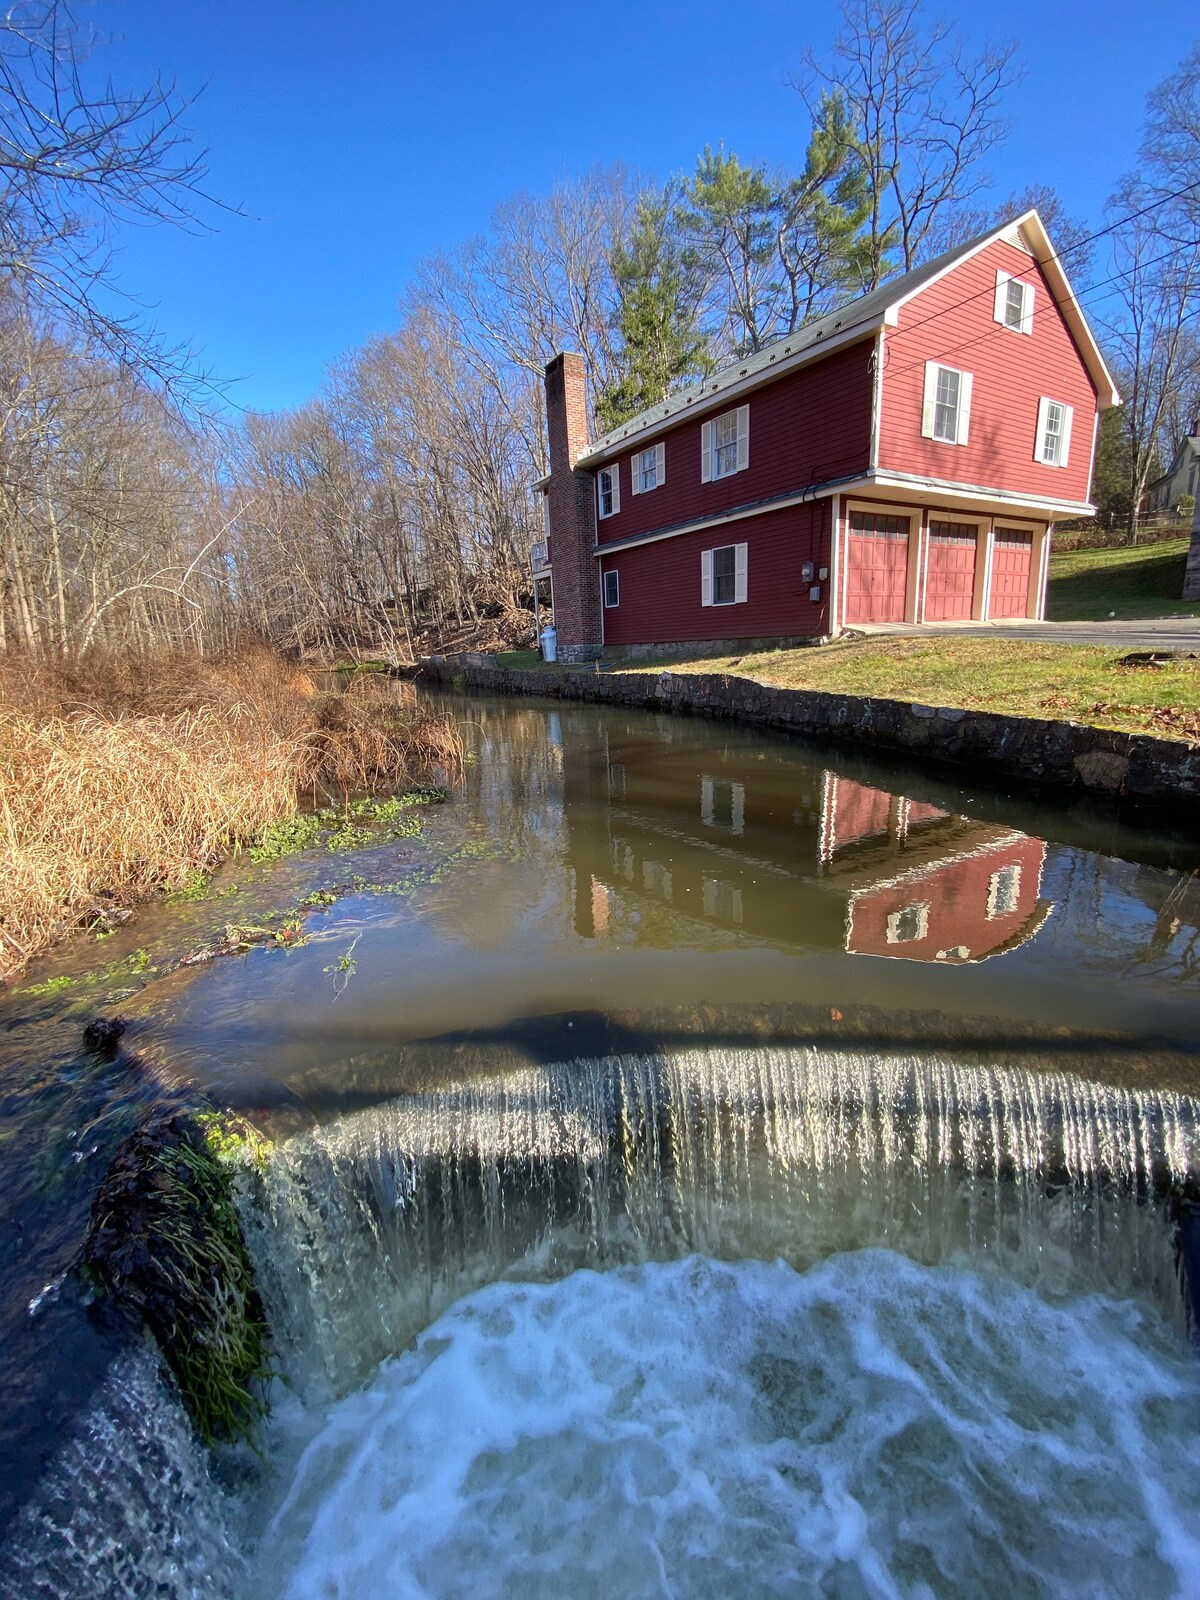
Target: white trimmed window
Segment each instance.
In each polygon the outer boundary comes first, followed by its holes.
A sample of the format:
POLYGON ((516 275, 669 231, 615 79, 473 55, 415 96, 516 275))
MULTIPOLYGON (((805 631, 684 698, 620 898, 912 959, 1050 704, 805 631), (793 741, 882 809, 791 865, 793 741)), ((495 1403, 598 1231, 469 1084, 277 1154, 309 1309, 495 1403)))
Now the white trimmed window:
POLYGON ((705 826, 718 829, 739 836, 744 833, 745 790, 743 783, 701 775, 701 820, 705 826))
POLYGON ((986 915, 990 919, 1014 913, 1019 907, 1021 876, 1021 863, 1011 863, 1001 868, 990 876, 989 882, 986 915))
POLYGON ((701 477, 704 482, 732 475, 748 468, 749 426, 749 405, 745 405, 702 424, 701 431, 701 477))
POLYGON ((973 374, 932 362, 926 362, 922 417, 922 436, 946 443, 964 445, 968 443, 973 380, 973 374))
POLYGON ((619 467, 614 463, 611 467, 601 468, 597 475, 597 490, 598 516, 602 519, 616 514, 620 508, 619 467))
POLYGON ((604 573, 604 607, 609 608, 615 608, 619 606, 619 576, 617 570, 609 570, 604 573))
POLYGON ((886 940, 888 944, 894 944, 919 941, 928 938, 930 903, 913 903, 888 914, 886 926, 886 940))
POLYGON ((631 460, 631 477, 632 491, 635 495, 649 492, 665 483, 665 444, 661 442, 634 454, 631 460))
POLYGON ((1031 283, 997 270, 994 312, 994 321, 1023 334, 1032 334, 1035 286, 1031 283))
POLYGON ((1064 467, 1068 466, 1073 420, 1073 406, 1043 396, 1039 402, 1034 460, 1042 464, 1055 467, 1064 467))
POLYGON ((702 551, 702 606, 742 603, 747 600, 748 582, 747 544, 743 543, 702 551))

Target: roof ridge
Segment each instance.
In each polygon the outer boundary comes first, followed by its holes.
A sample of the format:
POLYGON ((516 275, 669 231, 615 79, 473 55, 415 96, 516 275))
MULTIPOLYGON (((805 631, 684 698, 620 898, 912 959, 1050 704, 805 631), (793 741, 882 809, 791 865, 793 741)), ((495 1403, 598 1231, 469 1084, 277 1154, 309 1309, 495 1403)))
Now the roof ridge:
POLYGON ((695 400, 707 393, 714 395, 737 369, 735 382, 769 366, 780 354, 791 355, 797 342, 807 348, 824 336, 826 323, 830 333, 855 326, 857 321, 869 322, 877 306, 881 317, 888 307, 916 287, 914 281, 938 275, 957 259, 975 251, 1037 213, 1029 209, 903 273, 890 277, 874 288, 804 323, 793 332, 777 337, 749 355, 734 358, 701 381, 682 388, 586 444, 581 459, 607 450, 656 422, 666 421, 678 408, 692 405, 695 400), (858 307, 860 315, 847 323, 846 316, 858 307))

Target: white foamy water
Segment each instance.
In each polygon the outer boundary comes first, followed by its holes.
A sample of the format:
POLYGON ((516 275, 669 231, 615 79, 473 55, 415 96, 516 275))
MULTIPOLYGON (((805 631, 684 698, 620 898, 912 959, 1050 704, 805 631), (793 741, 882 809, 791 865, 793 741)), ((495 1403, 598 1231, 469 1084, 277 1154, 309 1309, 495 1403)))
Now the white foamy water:
POLYGON ((334 1405, 302 1456, 291 1487, 264 1540, 250 1592, 283 1600, 370 1600, 452 1596, 627 1600, 647 1596, 1073 1596, 1200 1595, 1200 1372, 1150 1313, 1097 1295, 1054 1305, 1000 1276, 921 1266, 889 1251, 870 1249, 834 1257, 799 1274, 782 1263, 720 1263, 703 1256, 598 1274, 584 1270, 554 1284, 498 1283, 459 1302, 422 1335, 414 1351, 383 1364, 369 1386, 334 1405))
POLYGON ((99 1392, 0 1551, 0 1600, 210 1600, 231 1600, 240 1590, 244 1563, 230 1541, 226 1518, 228 1504, 211 1479, 207 1455, 199 1444, 159 1356, 148 1340, 116 1358, 99 1392))
POLYGON ((456 1300, 508 1272, 549 1279, 574 1269, 702 1254, 725 1258, 784 1259, 800 1270, 833 1253, 880 1244, 928 1264, 989 1265, 1052 1296, 1101 1290, 1119 1298, 1135 1296, 1177 1315, 1179 1299, 1162 1207, 1144 1202, 1200 1163, 1197 1103, 1179 1095, 1098 1085, 1061 1073, 957 1065, 935 1058, 763 1047, 584 1059, 406 1094, 298 1136, 277 1148, 247 1227, 284 1372, 310 1401, 347 1392, 456 1300))

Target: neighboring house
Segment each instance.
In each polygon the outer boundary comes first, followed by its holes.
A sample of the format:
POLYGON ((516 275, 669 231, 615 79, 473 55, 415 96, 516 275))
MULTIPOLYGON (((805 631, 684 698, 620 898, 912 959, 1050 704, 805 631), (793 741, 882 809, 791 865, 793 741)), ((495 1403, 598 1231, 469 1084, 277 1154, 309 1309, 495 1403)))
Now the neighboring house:
POLYGON ((1200 416, 1193 423, 1190 434, 1181 440, 1166 474, 1149 484, 1145 493, 1144 504, 1146 511, 1175 510, 1184 495, 1195 496, 1200 486, 1200 416))
POLYGON ((602 648, 827 636, 857 624, 1042 616, 1051 526, 1055 520, 1087 515, 1098 412, 1118 402, 1113 382, 1036 211, 1031 211, 751 355, 589 444, 582 358, 561 353, 545 368, 551 471, 539 485, 547 495, 549 550, 541 570, 550 574, 561 659, 588 660, 602 648))

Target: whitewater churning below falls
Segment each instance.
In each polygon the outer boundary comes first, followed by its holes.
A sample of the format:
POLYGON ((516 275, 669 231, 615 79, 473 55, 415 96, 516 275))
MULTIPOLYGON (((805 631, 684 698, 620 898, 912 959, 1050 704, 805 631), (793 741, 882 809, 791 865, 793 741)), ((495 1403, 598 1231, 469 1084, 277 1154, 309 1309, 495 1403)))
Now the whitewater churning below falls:
POLYGON ((960 1269, 921 1267, 891 1252, 864 1249, 796 1274, 782 1263, 717 1263, 703 1257, 600 1274, 584 1270, 557 1284, 497 1284, 457 1305, 363 1390, 335 1406, 302 1457, 292 1486, 265 1539, 254 1593, 294 1600, 365 1600, 376 1596, 603 1597, 994 1595, 1089 1597, 1111 1593, 1195 1594, 1200 1572, 1200 1441, 1193 1426, 1200 1385, 1195 1365, 1150 1337, 1136 1308, 1097 1297, 1056 1307, 1016 1285, 960 1269))
POLYGON ((1092 1292, 1134 1296, 1177 1320, 1179 1294, 1159 1196, 1200 1164, 1195 1104, 1175 1093, 1104 1087, 1064 1073, 952 1064, 928 1058, 808 1049, 746 1048, 587 1059, 456 1082, 394 1098, 278 1145, 250 1220, 251 1241, 285 1369, 296 1388, 313 1399, 345 1393, 459 1298, 505 1274, 550 1279, 573 1270, 702 1254, 725 1259, 781 1259, 800 1270, 838 1251, 885 1245, 926 1264, 990 1265, 1050 1296, 1092 1292))
POLYGON ((487 1071, 486 1060, 361 1109, 274 1142, 262 1172, 247 1172, 242 1221, 271 1319, 278 1371, 262 1466, 225 1461, 218 1489, 155 1362, 136 1352, 120 1365, 21 1529, 20 1576, 0 1593, 266 1600, 377 1600, 377 1596, 508 1596, 939 1595, 1200 1595, 1200 1367, 1185 1340, 1164 1200, 1200 1163, 1198 1105, 1182 1094, 1097 1084, 1063 1072, 844 1049, 711 1047, 487 1071))

